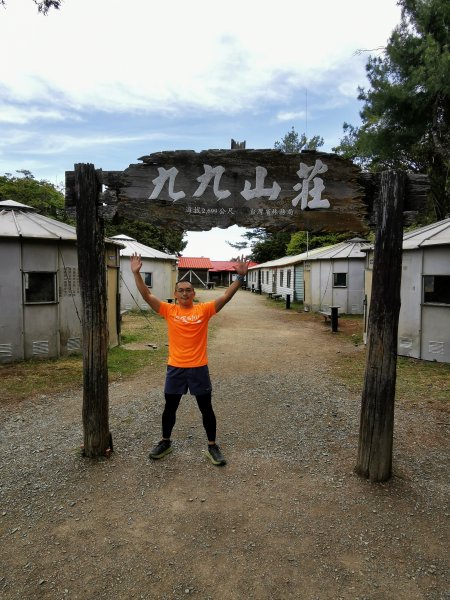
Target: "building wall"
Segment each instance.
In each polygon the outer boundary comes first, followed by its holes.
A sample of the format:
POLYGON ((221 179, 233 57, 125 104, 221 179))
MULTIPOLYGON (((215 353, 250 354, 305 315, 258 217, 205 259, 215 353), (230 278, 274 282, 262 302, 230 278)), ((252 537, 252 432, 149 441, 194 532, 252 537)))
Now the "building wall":
MULTIPOLYGON (((81 319, 82 307, 79 284, 77 250, 74 242, 60 242, 15 238, 0 238, 0 249, 2 260, 0 267, 0 304, 3 308, 0 312, 0 362, 8 362, 27 359, 53 358, 81 351, 81 340, 82 334, 81 319), (25 273, 56 273, 56 290, 55 301, 36 303, 25 302, 25 273)), ((113 297, 108 296, 108 311, 112 318, 109 339, 112 346, 119 342, 115 313, 116 293, 113 297)), ((112 290, 117 290, 117 284, 112 284, 112 290)), ((118 278, 111 276, 111 282, 118 278)))
POLYGON ((421 336, 420 337, 421 321, 422 275, 422 266, 423 254, 421 250, 412 252, 404 251, 402 259, 401 292, 401 307, 399 316, 398 335, 398 353, 403 356, 419 358, 420 354, 421 336))
MULTIPOLYGON (((426 247, 404 251, 402 259, 401 302, 398 331, 398 355, 433 361, 450 363, 450 305, 444 305, 424 304, 423 299, 423 275, 443 275, 450 276, 450 246, 426 247)), ((367 312, 369 312, 372 286, 373 251, 371 251, 366 262, 365 288, 368 303, 367 312)), ((368 318, 365 318, 365 341, 367 341, 367 324, 368 318)))
POLYGON ((289 294, 292 301, 294 298, 294 269, 292 265, 288 265, 286 266, 277 268, 276 285, 276 293, 281 294, 284 299, 289 294), (288 281, 288 273, 290 273, 290 286, 287 285, 288 281))
POLYGON ((59 272, 58 281, 59 293, 60 351, 61 355, 69 354, 82 351, 82 327, 81 323, 82 305, 80 290, 77 252, 74 244, 65 244, 59 246, 59 272))
POLYGON ((340 306, 339 312, 347 314, 363 314, 364 308, 364 258, 339 259, 308 261, 310 265, 310 277, 305 276, 305 297, 309 296, 310 310, 317 311, 329 306, 340 306), (334 273, 347 273, 347 283, 345 287, 334 286, 334 273), (307 281, 310 288, 306 291, 307 281))
POLYGON ((295 265, 294 270, 294 284, 295 288, 294 295, 294 300, 298 302, 304 302, 305 295, 304 282, 304 263, 302 262, 295 265))
MULTIPOLYGON (((50 358, 59 356, 59 312, 58 297, 55 302, 48 302, 40 304, 28 304, 24 302, 23 308, 24 320, 23 334, 24 338, 24 358, 50 358)), ((22 247, 22 269, 24 273, 31 272, 55 272, 59 277, 58 268, 58 245, 45 242, 38 244, 32 242, 24 241, 22 247)))
MULTIPOLYGON (((422 320, 421 358, 425 360, 450 363, 450 305, 438 304, 433 305, 424 303, 422 306, 422 320)), ((441 275, 450 276, 450 246, 440 246, 438 247, 425 247, 423 250, 424 255, 423 260, 423 275, 441 275)))
MULTIPOLYGON (((175 261, 165 261, 147 258, 142 258, 142 273, 148 272, 152 272, 152 285, 150 292, 163 301, 173 297, 174 288, 177 274, 175 261)), ((137 289, 130 266, 130 257, 122 256, 120 260, 120 308, 122 311, 127 310, 150 310, 149 304, 145 303, 137 289)))
POLYGON ((22 335, 23 327, 22 286, 20 274, 21 270, 21 248, 17 239, 0 238, 0 254, 2 258, 0 268, 0 362, 9 362, 13 360, 24 360, 22 335))
POLYGON ((254 288, 254 289, 258 289, 259 273, 259 269, 252 269, 248 272, 247 277, 247 285, 250 290, 254 288))

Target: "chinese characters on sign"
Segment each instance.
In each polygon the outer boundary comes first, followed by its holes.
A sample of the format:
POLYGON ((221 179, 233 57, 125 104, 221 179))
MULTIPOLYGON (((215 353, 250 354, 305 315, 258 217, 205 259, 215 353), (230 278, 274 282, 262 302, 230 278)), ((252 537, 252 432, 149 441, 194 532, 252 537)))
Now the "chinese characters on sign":
MULTIPOLYGON (((185 213, 192 215, 235 215, 236 213, 234 208, 215 208, 187 205, 185 209, 185 213)), ((251 208, 249 212, 250 215, 265 216, 291 216, 295 213, 293 209, 261 208, 251 208)))
MULTIPOLYGON (((325 187, 323 179, 317 175, 325 173, 329 167, 317 158, 314 165, 310 167, 300 161, 300 168, 296 173, 300 181, 294 185, 292 189, 301 192, 291 200, 294 208, 300 203, 300 210, 311 209, 330 208, 330 201, 321 197, 325 187)), ((273 201, 277 200, 281 190, 280 186, 275 180, 271 187, 265 187, 265 182, 267 175, 267 171, 264 167, 255 166, 255 187, 251 188, 252 183, 245 179, 244 189, 240 191, 241 196, 248 201, 254 199, 266 198, 273 201)), ((199 199, 203 194, 213 178, 213 193, 217 201, 228 198, 231 194, 230 190, 220 189, 220 180, 225 171, 223 166, 212 167, 203 163, 204 173, 195 179, 200 183, 192 196, 199 199)), ((166 183, 168 184, 168 196, 175 202, 186 197, 184 190, 175 190, 176 178, 179 172, 175 166, 168 169, 158 166, 158 176, 151 181, 155 187, 148 199, 157 200, 166 183)), ((213 213, 211 209, 204 209, 205 213, 196 214, 226 214, 226 210, 222 213, 213 213)), ((185 211, 195 213, 194 208, 185 211)), ((285 210, 281 214, 286 215, 289 213, 285 210)))
MULTIPOLYGON (((262 227, 272 231, 291 231, 366 232, 368 227, 368 208, 371 200, 365 196, 365 178, 361 177, 361 169, 350 161, 335 154, 312 151, 285 153, 275 149, 211 149, 198 152, 191 150, 175 150, 155 152, 139 158, 140 164, 131 164, 122 171, 101 171, 102 184, 107 188, 102 193, 103 213, 109 218, 140 220, 159 226, 183 230, 205 231, 215 227, 225 228, 234 225, 251 228, 262 227)), ((75 194, 75 182, 72 172, 67 172, 66 203, 71 204, 75 194)))

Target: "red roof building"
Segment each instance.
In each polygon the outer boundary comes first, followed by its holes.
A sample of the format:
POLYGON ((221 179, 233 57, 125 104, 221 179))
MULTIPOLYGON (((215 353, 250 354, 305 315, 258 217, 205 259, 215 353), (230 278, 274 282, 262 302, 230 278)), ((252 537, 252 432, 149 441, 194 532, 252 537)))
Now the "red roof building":
MULTIPOLYGON (((178 262, 178 280, 190 281, 194 286, 201 286, 205 288, 209 287, 220 286, 228 287, 232 282, 234 277, 236 261, 212 261, 208 258, 202 257, 179 257, 178 262)), ((256 266, 258 263, 250 261, 249 266, 256 266)))
MULTIPOLYGON (((235 265, 238 263, 235 261, 211 261, 212 267, 209 271, 209 280, 216 285, 221 286, 228 286, 232 283, 233 279, 233 273, 235 273, 235 265)), ((257 263, 250 261, 248 266, 256 266, 257 263)))
POLYGON ((178 264, 178 281, 188 281, 195 287, 200 287, 207 288, 209 281, 209 271, 212 267, 210 259, 202 257, 179 257, 178 264))
POLYGON ((208 270, 212 268, 212 264, 209 258, 201 257, 186 257, 180 256, 178 260, 178 265, 179 269, 197 269, 204 270, 204 269, 208 270))

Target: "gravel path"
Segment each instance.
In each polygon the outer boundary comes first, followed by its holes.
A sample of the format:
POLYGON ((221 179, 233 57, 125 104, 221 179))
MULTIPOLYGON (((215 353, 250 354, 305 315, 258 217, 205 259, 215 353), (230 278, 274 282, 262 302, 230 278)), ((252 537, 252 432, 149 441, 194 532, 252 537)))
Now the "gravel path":
MULTIPOLYGON (((448 551, 448 415, 426 405, 397 405, 393 480, 377 486, 354 475, 360 400, 332 375, 339 354, 363 352, 319 323, 302 318, 301 314, 276 308, 263 297, 241 291, 212 322, 210 361, 220 442, 229 465, 217 469, 204 458, 205 439, 196 404, 187 396, 181 403, 174 436, 174 453, 155 463, 147 458, 149 448, 160 436, 163 372, 146 371, 132 380, 110 384, 111 425, 115 450, 110 460, 92 461, 81 458, 78 450, 81 438, 81 391, 37 398, 1 408, 0 597, 6 600, 44 599, 129 599, 172 600, 191 597, 201 600, 353 599, 358 600, 441 600, 450 598, 448 551)), ((201 293, 202 299, 214 297, 217 291, 201 293)))

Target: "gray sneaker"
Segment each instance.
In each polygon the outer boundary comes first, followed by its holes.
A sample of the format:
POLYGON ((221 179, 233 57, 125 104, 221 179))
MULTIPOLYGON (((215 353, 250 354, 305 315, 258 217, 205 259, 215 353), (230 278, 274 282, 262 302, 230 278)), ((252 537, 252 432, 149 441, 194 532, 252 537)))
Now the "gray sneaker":
POLYGON ((171 452, 172 452, 171 441, 169 440, 162 440, 149 452, 149 457, 153 459, 160 459, 171 452))
POLYGON ((218 445, 214 444, 215 445, 208 445, 208 450, 207 448, 206 456, 210 459, 213 464, 217 466, 221 466, 226 465, 226 461, 222 454, 218 445))

